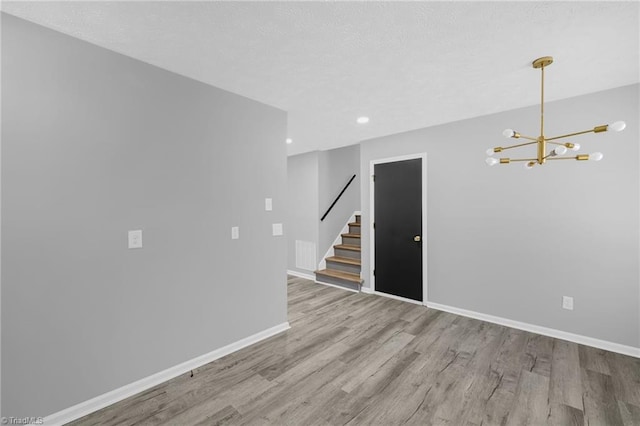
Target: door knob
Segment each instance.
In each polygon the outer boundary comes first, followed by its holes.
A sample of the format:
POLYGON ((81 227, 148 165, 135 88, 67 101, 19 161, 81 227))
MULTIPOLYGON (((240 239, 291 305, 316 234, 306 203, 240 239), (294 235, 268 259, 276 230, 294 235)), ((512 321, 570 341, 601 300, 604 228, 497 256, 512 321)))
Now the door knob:
POLYGON ((417 236, 414 236, 413 240, 416 242, 420 242, 421 240, 421 236, 419 235, 415 235, 417 236))

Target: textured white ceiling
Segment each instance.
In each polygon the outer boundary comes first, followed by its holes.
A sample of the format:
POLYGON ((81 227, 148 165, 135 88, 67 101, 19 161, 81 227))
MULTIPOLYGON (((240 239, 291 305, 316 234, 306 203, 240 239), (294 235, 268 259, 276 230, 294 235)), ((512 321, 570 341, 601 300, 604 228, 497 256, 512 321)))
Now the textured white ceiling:
POLYGON ((348 145, 362 140, 539 103, 540 73, 529 65, 537 57, 551 55, 556 60, 546 73, 546 100, 554 100, 639 82, 640 3, 636 2, 216 2, 143 2, 2 2, 3 11, 158 66, 280 108, 289 112, 289 154, 348 145), (357 125, 355 119, 362 114, 372 118, 368 125, 357 125))

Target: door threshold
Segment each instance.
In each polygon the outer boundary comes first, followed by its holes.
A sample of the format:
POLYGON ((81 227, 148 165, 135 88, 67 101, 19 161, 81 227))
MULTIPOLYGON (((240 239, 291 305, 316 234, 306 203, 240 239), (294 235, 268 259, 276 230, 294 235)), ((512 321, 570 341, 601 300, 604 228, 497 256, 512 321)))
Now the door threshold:
POLYGON ((418 305, 424 306, 424 305, 423 301, 420 301, 403 297, 390 294, 373 290, 372 294, 373 294, 393 299, 418 305))

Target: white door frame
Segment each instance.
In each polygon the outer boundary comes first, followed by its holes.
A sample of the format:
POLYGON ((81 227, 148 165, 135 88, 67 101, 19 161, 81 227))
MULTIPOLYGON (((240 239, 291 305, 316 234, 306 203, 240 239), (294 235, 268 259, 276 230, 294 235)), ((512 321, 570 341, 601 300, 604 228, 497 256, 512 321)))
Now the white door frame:
POLYGON ((371 178, 370 185, 370 222, 369 226, 370 232, 370 274, 369 278, 371 285, 371 291, 376 294, 400 300, 417 304, 426 305, 428 300, 427 293, 428 286, 427 283, 427 247, 425 235, 427 230, 427 152, 412 154, 373 160, 370 161, 370 174, 371 178), (422 271, 423 297, 422 301, 417 301, 410 299, 375 291, 375 278, 374 274, 375 260, 375 228, 372 227, 375 220, 375 181, 373 178, 375 169, 375 165, 393 162, 404 161, 414 159, 422 159, 421 165, 422 171, 422 271))

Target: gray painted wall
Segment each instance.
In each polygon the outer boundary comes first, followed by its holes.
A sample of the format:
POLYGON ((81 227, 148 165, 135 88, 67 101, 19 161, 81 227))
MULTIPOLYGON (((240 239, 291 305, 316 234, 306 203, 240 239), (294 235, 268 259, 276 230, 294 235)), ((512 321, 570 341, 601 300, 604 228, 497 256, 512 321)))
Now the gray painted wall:
POLYGON ((319 161, 319 215, 322 216, 352 176, 356 173, 356 177, 327 216, 324 221, 319 222, 319 259, 320 261, 353 213, 360 210, 360 145, 356 145, 320 152, 319 161))
POLYGON ((286 181, 286 112, 171 73, 7 15, 2 15, 2 380, 3 416, 45 416, 287 321, 286 312, 286 243, 284 237, 271 237, 271 223, 284 222, 286 181), (127 250, 128 229, 143 229, 143 249, 127 250), (240 240, 230 240, 230 226, 240 226, 240 240), (264 197, 274 198, 273 212, 264 211, 264 197))
MULTIPOLYGON (((527 134, 536 134, 539 124, 539 105, 366 141, 361 144, 361 173, 367 176, 371 160, 427 151, 428 224, 424 234, 428 252, 428 285, 429 301, 633 346, 640 346, 639 243, 639 84, 546 104, 545 112, 546 134, 551 135, 583 130, 620 119, 628 122, 625 132, 582 135, 572 140, 581 144, 585 153, 602 151, 605 159, 599 162, 557 162, 526 171, 521 164, 486 166, 484 152, 489 147, 509 144, 500 134, 507 126, 527 134), (575 308, 571 312, 560 308, 563 295, 575 297, 575 308)), ((363 227, 363 276, 369 286, 370 257, 368 227, 363 227)), ((370 178, 361 180, 363 223, 370 222, 369 199, 370 178)))
POLYGON ((287 159, 287 200, 288 204, 286 216, 288 259, 288 270, 306 274, 312 274, 313 270, 307 270, 296 267, 296 256, 295 245, 296 240, 310 242, 316 245, 316 266, 318 262, 318 248, 319 217, 318 196, 319 163, 318 159, 319 153, 317 151, 289 157, 287 159))

